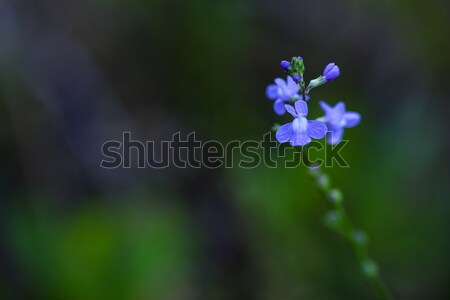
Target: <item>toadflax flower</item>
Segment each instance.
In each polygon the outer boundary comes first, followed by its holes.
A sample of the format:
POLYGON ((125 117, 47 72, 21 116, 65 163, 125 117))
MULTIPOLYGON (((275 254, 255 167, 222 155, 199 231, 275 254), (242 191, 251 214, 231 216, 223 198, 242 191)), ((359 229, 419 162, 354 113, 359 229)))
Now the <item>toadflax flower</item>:
POLYGON ((274 109, 277 114, 280 115, 284 114, 286 110, 284 106, 285 102, 288 101, 299 99, 300 96, 298 95, 300 88, 289 75, 286 81, 280 78, 275 79, 275 84, 271 84, 267 86, 266 91, 266 95, 270 100, 275 100, 274 105, 274 109))
POLYGON ((327 126, 323 122, 316 120, 307 120, 306 117, 308 113, 308 108, 306 102, 302 100, 298 100, 295 104, 295 108, 290 105, 285 105, 286 110, 291 114, 294 118, 293 122, 288 123, 279 127, 276 133, 276 139, 281 143, 290 142, 292 146, 303 146, 311 142, 311 138, 318 139, 322 139, 325 135, 327 130, 327 126))
POLYGON ((327 137, 327 144, 335 144, 339 143, 342 139, 344 131, 344 128, 350 128, 355 126, 359 124, 361 117, 359 113, 355 112, 346 112, 345 102, 339 102, 333 107, 322 101, 320 101, 320 105, 325 113, 325 115, 323 119, 326 124, 328 128, 327 137))
POLYGON ((340 71, 338 66, 334 63, 329 63, 325 68, 323 73, 323 77, 324 75, 326 81, 330 81, 336 78, 340 75, 340 71))

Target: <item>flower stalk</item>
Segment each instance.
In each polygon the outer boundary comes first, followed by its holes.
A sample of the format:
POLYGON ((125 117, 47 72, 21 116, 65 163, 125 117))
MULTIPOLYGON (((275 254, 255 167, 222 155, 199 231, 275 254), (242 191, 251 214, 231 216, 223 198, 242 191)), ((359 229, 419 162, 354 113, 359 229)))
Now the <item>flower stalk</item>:
MULTIPOLYGON (((289 142, 293 147, 302 146, 303 162, 308 162, 306 155, 307 151, 305 147, 314 139, 323 139, 326 135, 326 143, 333 145, 341 143, 345 128, 353 128, 360 123, 361 117, 359 113, 347 110, 344 102, 340 101, 333 107, 323 101, 319 103, 325 115, 314 120, 307 119, 309 94, 311 90, 335 79, 340 76, 340 68, 334 63, 329 63, 325 68, 322 75, 311 81, 305 89, 304 73, 305 69, 303 59, 299 56, 292 58, 290 62, 283 60, 280 65, 287 75, 286 81, 280 78, 274 80, 275 84, 268 85, 266 89, 266 95, 269 99, 274 101, 274 112, 280 116, 288 112, 295 120, 283 125, 275 124, 272 129, 276 132, 275 136, 278 142, 283 143, 289 142), (293 106, 286 103, 293 103, 293 106)), ((336 232, 352 246, 362 272, 372 286, 376 294, 383 300, 389 300, 394 299, 380 276, 377 264, 371 257, 368 250, 368 237, 364 232, 353 225, 343 205, 343 193, 338 189, 332 187, 330 179, 318 166, 307 165, 310 169, 309 173, 331 208, 324 220, 326 225, 331 229, 336 232)))
MULTIPOLYGON (((368 249, 368 238, 365 232, 354 226, 345 209, 343 203, 343 196, 340 190, 332 186, 329 176, 325 173, 317 166, 311 166, 308 173, 314 181, 317 187, 330 206, 330 211, 324 216, 324 222, 329 228, 337 233, 346 241, 351 245, 362 273, 372 287, 375 294, 382 300, 393 300, 394 298, 381 277, 377 263, 370 255, 368 249)), ((306 154, 306 148, 301 153, 306 154)))

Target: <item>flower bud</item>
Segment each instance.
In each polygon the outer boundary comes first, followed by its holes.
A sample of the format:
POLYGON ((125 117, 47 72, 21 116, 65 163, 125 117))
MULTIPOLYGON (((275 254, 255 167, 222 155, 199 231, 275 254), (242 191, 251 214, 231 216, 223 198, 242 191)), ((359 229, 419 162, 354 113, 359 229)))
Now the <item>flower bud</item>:
POLYGON ((327 174, 323 174, 319 176, 316 181, 317 181, 317 185, 322 189, 326 191, 327 190, 329 189, 330 183, 330 179, 327 174))
POLYGON ((293 76, 294 75, 299 75, 300 77, 300 79, 303 75, 305 69, 304 64, 302 57, 298 56, 299 57, 293 57, 291 60, 291 66, 290 70, 293 76))
POLYGON ((301 79, 302 78, 298 75, 296 75, 291 78, 295 81, 294 82, 298 83, 301 79))
POLYGON ((357 229, 352 232, 351 237, 354 242, 359 245, 366 245, 368 242, 368 238, 365 232, 357 229))
POLYGON ((326 81, 330 81, 336 78, 340 75, 340 71, 338 66, 334 63, 329 63, 324 70, 323 75, 325 77, 326 81))
POLYGON ((324 218, 323 221, 326 226, 338 233, 343 234, 343 220, 342 213, 336 210, 332 210, 327 213, 324 218))
POLYGON ((363 272, 367 277, 372 278, 377 277, 379 272, 378 271, 378 267, 376 263, 372 260, 371 259, 367 259, 361 262, 361 267, 363 272))
POLYGON ((283 60, 284 61, 281 61, 280 65, 287 73, 289 70, 289 66, 290 68, 291 63, 285 60, 283 60))
POLYGON ((271 129, 271 130, 275 132, 282 126, 280 124, 276 123, 275 122, 271 129))
POLYGON ((341 191, 337 189, 332 189, 328 194, 328 199, 330 202, 341 203, 343 200, 343 196, 341 191))

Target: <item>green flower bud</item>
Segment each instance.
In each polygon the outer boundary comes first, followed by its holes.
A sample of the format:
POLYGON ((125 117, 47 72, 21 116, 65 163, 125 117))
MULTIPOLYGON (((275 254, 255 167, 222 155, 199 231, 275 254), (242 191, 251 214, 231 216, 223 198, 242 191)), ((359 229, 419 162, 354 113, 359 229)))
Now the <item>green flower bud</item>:
POLYGON ((358 229, 353 231, 351 237, 354 242, 359 245, 366 245, 368 242, 368 237, 366 233, 363 231, 358 229))
POLYGON ((328 194, 328 199, 330 202, 341 203, 342 203, 343 199, 343 195, 341 191, 337 189, 332 189, 328 194))
POLYGON ((328 176, 329 175, 323 174, 317 177, 317 185, 322 189, 327 191, 330 186, 330 180, 328 176))
POLYGON ((370 259, 366 259, 368 260, 364 260, 361 264, 361 268, 364 274, 369 277, 373 278, 378 276, 378 267, 376 263, 372 260, 370 259))
POLYGON ((341 233, 342 231, 342 215, 339 211, 333 210, 331 211, 330 211, 325 215, 324 220, 325 225, 329 227, 331 229, 341 233))
POLYGON ((305 68, 304 63, 302 57, 298 56, 299 57, 293 57, 291 60, 290 68, 289 69, 289 74, 291 77, 295 77, 302 81, 303 77, 303 76, 305 68))

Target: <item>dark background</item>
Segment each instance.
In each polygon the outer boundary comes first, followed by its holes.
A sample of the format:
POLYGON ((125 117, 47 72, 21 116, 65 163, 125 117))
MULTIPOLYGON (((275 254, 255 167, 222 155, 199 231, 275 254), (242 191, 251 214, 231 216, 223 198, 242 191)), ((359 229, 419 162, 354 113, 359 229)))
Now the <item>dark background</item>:
POLYGON ((312 92, 310 116, 320 116, 317 100, 323 99, 332 104, 344 99, 349 110, 361 112, 363 122, 344 136, 351 141, 342 152, 351 168, 330 168, 334 183, 343 190, 349 214, 370 236, 370 250, 381 266, 382 275, 398 299, 449 299, 449 154, 450 8, 448 0, 315 1, 197 0, 188 1, 136 0, 19 1, 1 0, 0 11, 0 299, 372 299, 370 288, 362 277, 349 246, 320 222, 328 207, 302 168, 213 169, 100 169, 101 145, 109 139, 120 139, 124 130, 138 140, 169 140, 173 133, 195 131, 201 140, 260 140, 275 122, 287 122, 289 117, 276 117, 264 93, 266 85, 282 74, 278 61, 297 55, 304 57, 309 80, 320 74, 328 61, 339 64, 342 77, 312 92))

